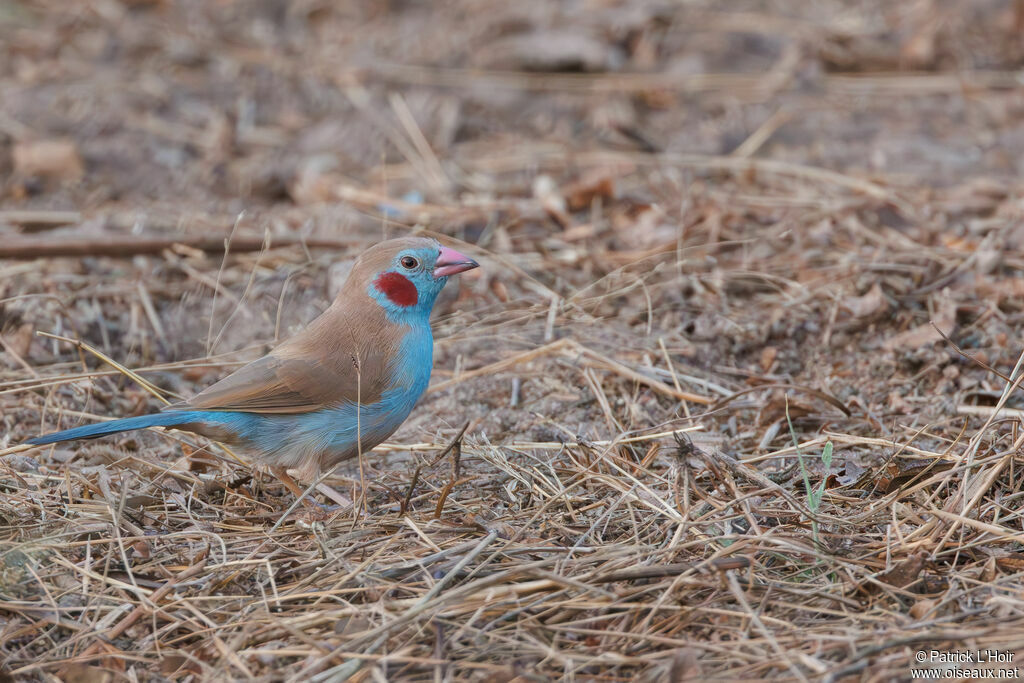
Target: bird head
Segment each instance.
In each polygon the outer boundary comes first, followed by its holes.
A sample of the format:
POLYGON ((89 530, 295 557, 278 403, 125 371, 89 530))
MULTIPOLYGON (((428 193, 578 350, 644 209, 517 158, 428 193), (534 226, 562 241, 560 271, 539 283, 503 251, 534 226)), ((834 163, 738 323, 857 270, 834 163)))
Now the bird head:
POLYGON ((393 321, 405 321, 417 316, 428 317, 438 295, 451 276, 478 267, 477 262, 453 249, 443 246, 435 240, 426 238, 400 238, 379 243, 362 254, 353 269, 353 276, 359 275, 369 281, 367 292, 372 299, 382 306, 393 321))

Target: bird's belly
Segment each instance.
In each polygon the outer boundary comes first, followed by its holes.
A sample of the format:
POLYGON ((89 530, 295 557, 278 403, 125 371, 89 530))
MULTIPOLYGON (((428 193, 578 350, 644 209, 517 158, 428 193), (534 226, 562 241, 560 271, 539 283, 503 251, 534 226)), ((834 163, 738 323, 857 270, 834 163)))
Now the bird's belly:
POLYGON ((301 470, 306 478, 315 477, 317 470, 329 467, 371 449, 393 434, 408 416, 422 392, 397 389, 386 392, 375 404, 357 406, 349 404, 297 415, 246 414, 244 422, 234 420, 241 414, 218 416, 220 424, 234 431, 243 445, 248 447, 255 459, 264 464, 301 470), (223 424, 229 420, 235 424, 223 424))
POLYGON ((326 411, 325 424, 320 428, 327 440, 325 451, 339 456, 335 461, 355 456, 360 449, 369 450, 393 434, 409 415, 418 397, 405 395, 388 397, 386 393, 379 403, 362 407, 357 411, 355 406, 347 406, 339 410, 326 411))

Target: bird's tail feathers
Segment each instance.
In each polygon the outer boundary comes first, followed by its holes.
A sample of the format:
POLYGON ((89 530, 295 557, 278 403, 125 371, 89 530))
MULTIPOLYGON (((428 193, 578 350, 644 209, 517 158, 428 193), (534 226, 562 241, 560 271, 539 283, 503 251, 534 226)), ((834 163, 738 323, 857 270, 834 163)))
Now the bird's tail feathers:
POLYGON ((185 424, 195 421, 197 417, 196 413, 189 411, 170 411, 80 426, 34 438, 24 442, 33 445, 42 445, 74 440, 95 438, 112 434, 156 426, 173 426, 185 424))

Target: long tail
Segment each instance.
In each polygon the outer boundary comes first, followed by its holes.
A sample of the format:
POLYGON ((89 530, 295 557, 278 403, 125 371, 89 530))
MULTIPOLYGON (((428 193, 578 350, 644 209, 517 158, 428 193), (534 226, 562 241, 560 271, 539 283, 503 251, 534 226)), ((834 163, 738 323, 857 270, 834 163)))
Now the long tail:
POLYGON ((154 426, 173 426, 196 422, 200 415, 199 411, 170 411, 80 426, 30 439, 24 443, 35 445, 42 445, 73 440, 95 438, 116 433, 146 428, 154 426))

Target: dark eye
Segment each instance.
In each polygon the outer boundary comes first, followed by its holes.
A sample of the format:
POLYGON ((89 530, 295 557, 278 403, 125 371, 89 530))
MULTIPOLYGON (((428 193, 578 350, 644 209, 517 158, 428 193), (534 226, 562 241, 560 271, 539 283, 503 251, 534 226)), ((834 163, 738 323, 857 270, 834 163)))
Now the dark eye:
POLYGON ((400 263, 402 267, 408 270, 412 270, 416 268, 419 264, 418 260, 411 256, 405 256, 401 258, 400 263))

